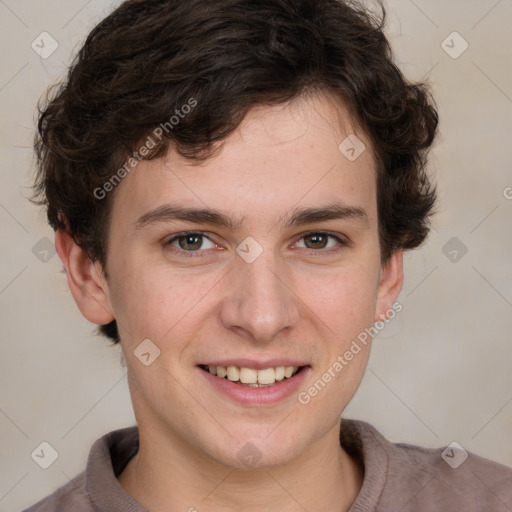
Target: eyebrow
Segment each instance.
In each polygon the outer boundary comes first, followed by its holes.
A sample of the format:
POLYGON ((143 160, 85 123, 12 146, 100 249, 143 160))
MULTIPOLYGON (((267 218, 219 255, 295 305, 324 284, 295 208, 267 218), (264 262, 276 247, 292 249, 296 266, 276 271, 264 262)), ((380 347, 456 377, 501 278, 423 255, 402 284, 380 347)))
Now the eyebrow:
MULTIPOLYGON (((237 218, 226 212, 209 208, 193 208, 170 204, 164 204, 144 214, 135 222, 135 229, 142 229, 150 225, 175 221, 184 221, 196 224, 206 224, 223 227, 234 231, 240 228, 244 219, 237 218)), ((352 220, 364 224, 367 228, 369 224, 368 215, 362 207, 346 205, 342 203, 335 202, 319 207, 303 207, 294 209, 280 220, 278 224, 285 228, 332 220, 352 220)))

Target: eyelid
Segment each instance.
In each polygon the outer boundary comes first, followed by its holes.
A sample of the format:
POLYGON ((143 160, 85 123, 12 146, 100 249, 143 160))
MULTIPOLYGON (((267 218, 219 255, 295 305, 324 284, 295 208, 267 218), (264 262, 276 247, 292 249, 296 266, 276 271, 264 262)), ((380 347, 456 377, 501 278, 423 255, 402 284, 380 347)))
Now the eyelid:
POLYGON ((336 239, 341 243, 347 244, 348 246, 350 242, 347 237, 341 234, 342 233, 333 232, 325 230, 320 230, 316 229, 318 230, 312 230, 302 233, 299 238, 300 239, 309 235, 314 234, 320 234, 330 236, 336 239))

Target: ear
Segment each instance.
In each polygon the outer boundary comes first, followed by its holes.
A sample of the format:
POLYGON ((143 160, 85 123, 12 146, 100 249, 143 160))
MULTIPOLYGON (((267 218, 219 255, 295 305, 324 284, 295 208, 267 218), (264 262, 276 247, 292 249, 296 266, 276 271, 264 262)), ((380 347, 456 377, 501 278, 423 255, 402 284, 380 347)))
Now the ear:
POLYGON ((381 268, 380 281, 378 286, 377 303, 374 321, 382 321, 387 319, 387 314, 391 309, 402 288, 403 282, 403 250, 401 249, 393 253, 393 254, 385 265, 381 268))
POLYGON ((56 233, 55 242, 56 249, 66 271, 67 279, 70 290, 79 309, 84 317, 91 322, 100 325, 108 324, 115 318, 110 304, 108 286, 100 264, 92 262, 86 253, 74 240, 67 230, 58 229, 56 233))

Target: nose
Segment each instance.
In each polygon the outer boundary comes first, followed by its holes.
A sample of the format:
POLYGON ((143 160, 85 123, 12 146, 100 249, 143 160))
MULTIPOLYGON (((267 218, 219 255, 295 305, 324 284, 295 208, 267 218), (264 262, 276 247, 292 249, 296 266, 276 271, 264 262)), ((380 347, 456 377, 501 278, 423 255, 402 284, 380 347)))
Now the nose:
POLYGON ((291 330, 297 323, 300 317, 299 299, 294 293, 287 281, 284 263, 279 261, 273 256, 266 256, 272 251, 265 251, 254 261, 250 264, 238 257, 235 266, 228 275, 227 290, 220 312, 221 322, 225 328, 232 330, 256 343, 268 343, 287 330, 291 330))

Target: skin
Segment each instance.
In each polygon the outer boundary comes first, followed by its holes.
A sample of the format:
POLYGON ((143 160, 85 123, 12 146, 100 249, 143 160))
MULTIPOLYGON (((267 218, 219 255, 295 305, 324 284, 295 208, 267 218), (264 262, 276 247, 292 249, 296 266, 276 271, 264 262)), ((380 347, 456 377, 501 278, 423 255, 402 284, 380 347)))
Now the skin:
POLYGON ((196 166, 171 151, 162 159, 142 162, 115 189, 108 244, 107 280, 98 262, 92 263, 65 231, 57 231, 56 247, 65 267, 71 292, 84 317, 98 325, 117 319, 127 366, 129 387, 140 434, 140 451, 118 478, 123 488, 148 510, 251 511, 348 510, 362 486, 363 470, 339 445, 340 416, 358 388, 366 368, 371 342, 305 406, 298 401, 296 393, 274 406, 249 407, 233 402, 196 376, 198 363, 232 357, 257 359, 294 356, 306 361, 312 368, 300 391, 307 390, 350 346, 359 333, 388 314, 403 285, 402 250, 395 253, 385 266, 380 265, 375 164, 369 138, 356 126, 341 102, 328 94, 316 93, 283 105, 255 107, 224 143, 218 155, 196 166), (216 208, 244 220, 237 229, 181 221, 161 222, 139 230, 133 225, 144 213, 168 202, 180 202, 188 207, 216 208), (333 200, 365 209, 369 222, 346 218, 284 228, 277 222, 298 207, 325 205, 333 200), (187 252, 174 240, 174 253, 168 243, 173 234, 189 230, 203 230, 208 236, 187 252), (134 357, 134 349, 147 337, 160 348, 160 356, 148 367, 134 357), (352 132, 367 146, 362 155, 351 163, 337 147, 352 132), (235 249, 249 235, 263 247, 263 253, 252 263, 245 262, 235 249), (261 452, 261 460, 249 470, 236 455, 250 441, 261 452), (328 231, 351 241, 345 247, 333 239, 316 246, 304 233, 328 231), (338 247, 339 251, 328 254, 329 249, 338 247))

